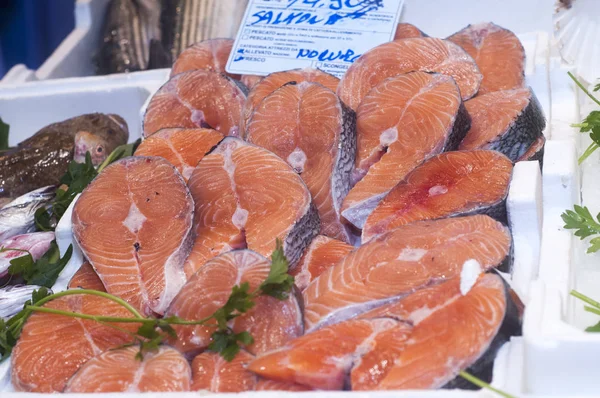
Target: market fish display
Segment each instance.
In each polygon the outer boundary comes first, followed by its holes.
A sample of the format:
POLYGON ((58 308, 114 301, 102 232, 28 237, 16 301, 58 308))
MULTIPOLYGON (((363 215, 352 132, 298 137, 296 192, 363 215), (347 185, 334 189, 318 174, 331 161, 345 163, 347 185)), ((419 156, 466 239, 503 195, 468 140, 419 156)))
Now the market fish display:
POLYGON ((51 242, 56 238, 54 232, 37 232, 32 233, 14 236, 10 238, 0 242, 0 250, 4 250, 0 254, 0 278, 6 274, 10 265, 10 260, 27 255, 27 253, 19 250, 27 250, 35 262, 44 255, 49 250, 51 242), (7 249, 18 249, 16 250, 5 250, 7 249))
POLYGON ((171 76, 184 72, 193 70, 202 69, 210 70, 216 72, 225 74, 234 79, 240 79, 240 75, 234 75, 227 73, 225 69, 234 41, 231 39, 209 39, 194 44, 184 50, 176 59, 171 70, 171 76))
POLYGON ((143 136, 147 137, 164 128, 211 128, 219 131, 225 135, 239 136, 240 132, 240 120, 246 96, 241 84, 219 73, 206 70, 195 70, 175 75, 156 92, 150 101, 144 117, 143 128, 143 136))
POLYGON ((78 288, 83 289, 88 289, 106 292, 106 290, 101 280, 96 272, 93 268, 89 261, 85 260, 78 270, 74 275, 70 281, 68 285, 68 289, 74 289, 78 288))
POLYGON ((321 234, 347 242, 352 242, 353 238, 341 219, 340 214, 342 202, 350 188, 350 180, 356 149, 356 121, 354 112, 345 106, 333 91, 317 83, 302 82, 300 83, 287 83, 269 95, 257 106, 246 127, 246 140, 271 151, 286 161, 302 178, 309 190, 318 211, 321 224, 321 234))
POLYGON ((387 79, 378 84, 365 96, 357 110, 357 152, 355 164, 354 179, 358 181, 345 198, 342 207, 342 216, 358 228, 362 228, 366 218, 382 198, 414 168, 426 159, 443 151, 456 149, 470 127, 470 119, 462 103, 459 88, 451 77, 445 75, 414 72, 387 79))
POLYGON ((344 103, 356 111, 363 99, 372 88, 387 78, 414 71, 433 72, 449 75, 455 80, 459 88, 463 100, 473 97, 477 92, 482 79, 482 76, 473 58, 457 45, 449 41, 435 38, 412 38, 393 41, 380 45, 366 52, 350 66, 341 80, 337 92, 344 103))
POLYGON ((202 128, 168 128, 160 130, 140 143, 135 152, 135 156, 158 156, 164 158, 177 168, 185 180, 187 182, 199 161, 215 146, 225 137, 221 133, 215 130, 202 128))
POLYGON ((372 363, 382 361, 381 354, 383 352, 392 357, 400 352, 410 337, 412 327, 407 323, 390 318, 377 318, 373 319, 350 320, 326 327, 293 340, 283 347, 259 357, 250 363, 249 370, 267 378, 287 382, 296 383, 317 389, 330 390, 342 390, 351 370, 353 378, 364 376, 369 372, 378 371, 372 363))
MULTIPOLYGON (((226 303, 234 285, 249 284, 249 292, 254 292, 269 274, 270 263, 266 258, 250 250, 236 250, 216 257, 204 264, 189 280, 181 290, 167 311, 166 316, 174 315, 187 320, 203 319, 209 316, 226 303)), ((247 331, 253 336, 254 342, 245 348, 252 354, 263 353, 279 347, 303 333, 301 304, 296 296, 292 293, 284 300, 264 295, 257 297, 255 306, 248 312, 232 321, 230 326, 234 332, 247 331)), ((171 344, 187 355, 193 355, 206 349, 216 328, 212 326, 176 326, 177 340, 171 344)))
POLYGON ((118 146, 126 143, 128 139, 127 123, 118 115, 94 113, 80 116, 46 126, 29 138, 22 142, 16 147, 0 153, 0 197, 15 197, 45 186, 58 184, 61 177, 67 171, 69 163, 73 160, 82 163, 85 159, 85 153, 89 151, 94 165, 98 165, 118 146))
POLYGON ((404 39, 409 38, 413 38, 426 37, 428 36, 415 26, 411 24, 407 23, 399 23, 395 33, 394 40, 404 39))
POLYGON ((52 201, 55 196, 56 186, 46 186, 23 195, 6 204, 0 208, 0 242, 17 235, 32 232, 36 230, 34 216, 36 211, 52 201))
MULTIPOLYGON (((46 313, 34 313, 27 321, 11 356, 12 384, 16 391, 37 392, 62 392, 71 376, 87 361, 109 349, 116 348, 132 341, 132 337, 127 331, 134 332, 139 325, 133 324, 120 324, 125 331, 121 331, 94 321, 79 319, 46 313)), ((48 302, 44 307, 71 312, 79 312, 92 315, 123 317, 132 317, 131 313, 118 304, 102 297, 85 295, 87 296, 66 296, 48 302)))
POLYGON ((191 372, 190 366, 185 358, 175 349, 161 345, 157 350, 146 353, 141 360, 135 356, 139 353, 139 347, 131 346, 107 351, 89 360, 77 371, 69 381, 65 389, 65 393, 78 393, 143 392, 181 392, 190 390, 191 372))
POLYGON ((507 227, 485 215, 470 216, 418 222, 402 226, 372 239, 349 254, 339 263, 325 271, 303 291, 305 307, 305 328, 310 331, 325 325, 340 322, 394 298, 411 293, 426 286, 444 281, 460 274, 464 263, 468 260, 475 260, 484 271, 499 266, 509 255, 511 247, 511 235, 507 227))
POLYGON ((304 68, 272 73, 262 79, 254 85, 249 93, 243 108, 242 132, 242 137, 244 137, 246 128, 253 113, 258 105, 270 94, 287 83, 294 82, 298 84, 306 81, 320 84, 335 92, 339 83, 339 78, 317 69, 311 68, 304 68))
POLYGON ((124 299, 147 315, 154 313, 162 314, 186 281, 183 266, 192 244, 192 224, 194 203, 182 177, 170 163, 160 157, 129 157, 111 164, 85 189, 76 203, 73 212, 73 234, 84 254, 98 274, 108 292, 124 299))
POLYGON ((320 228, 318 215, 309 191, 301 178, 287 163, 271 152, 233 137, 226 137, 211 153, 202 159, 191 176, 188 185, 195 202, 195 242, 185 265, 186 276, 190 276, 210 259, 218 254, 235 249, 247 248, 268 257, 274 251, 276 238, 282 239, 284 252, 293 268, 320 228))
POLYGON ((353 246, 342 241, 325 236, 319 235, 314 238, 306 250, 303 256, 299 262, 289 273, 294 276, 296 285, 300 290, 304 290, 308 285, 311 282, 327 269, 333 266, 343 259, 347 254, 354 250, 353 246))
POLYGON ((525 51, 518 37, 510 31, 492 23, 482 23, 468 26, 447 38, 447 40, 454 42, 464 49, 475 61, 480 70, 483 77, 479 90, 479 94, 503 90, 517 89, 523 87, 525 80, 524 76, 525 62, 525 51))
POLYGON ((465 102, 465 106, 472 120, 471 128, 459 146, 461 150, 486 149, 499 151, 515 162, 519 159, 537 142, 538 146, 546 124, 541 106, 531 88, 521 88, 512 90, 498 91, 482 95, 465 102))
POLYGON ((432 157, 413 170, 405 179, 393 188, 368 217, 362 231, 362 243, 367 242, 375 236, 411 222, 474 214, 486 214, 506 224, 507 223, 506 202, 513 167, 511 160, 496 151, 477 150, 448 152, 432 157))

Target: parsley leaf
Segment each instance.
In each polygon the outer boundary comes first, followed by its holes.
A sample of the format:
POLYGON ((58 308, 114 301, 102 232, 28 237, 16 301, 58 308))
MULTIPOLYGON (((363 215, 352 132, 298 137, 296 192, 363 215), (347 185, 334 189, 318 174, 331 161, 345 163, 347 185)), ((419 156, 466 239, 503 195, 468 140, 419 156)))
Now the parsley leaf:
MULTIPOLYGON (((579 124, 574 124, 571 126, 580 128, 580 132, 585 133, 589 132, 589 135, 592 142, 584 152, 578 159, 579 165, 600 147, 600 111, 594 110, 579 124)), ((593 101, 600 106, 600 101, 589 92, 575 77, 570 71, 568 74, 578 87, 593 101)), ((593 92, 600 90, 600 84, 594 87, 593 92)))
POLYGON ((233 286, 232 291, 226 303, 211 316, 216 320, 219 329, 226 329, 229 321, 239 316, 254 307, 255 303, 252 301, 252 297, 249 291, 249 282, 245 282, 239 286, 237 285, 233 286))
MULTIPOLYGON (((561 216, 561 217, 565 223, 564 228, 567 229, 576 229, 574 235, 579 237, 581 239, 594 235, 600 234, 600 214, 597 215, 595 220, 587 207, 575 205, 574 210, 566 210, 561 216)), ((600 250, 600 237, 596 237, 590 241, 590 245, 587 251, 589 254, 600 250)))
POLYGON ((10 148, 9 145, 9 125, 3 122, 1 118, 0 119, 0 151, 6 150, 10 148))
POLYGON ((98 174, 107 166, 116 161, 126 157, 132 156, 137 148, 141 142, 141 138, 132 143, 121 145, 116 148, 113 151, 98 168, 98 174))
POLYGON ((294 283, 294 277, 288 274, 289 263, 284 254, 283 247, 281 242, 278 238, 276 241, 276 248, 271 257, 271 266, 269 274, 265 281, 261 284, 259 288, 262 293, 282 300, 286 299, 289 295, 294 283))
POLYGON ((218 353, 227 361, 233 360, 241 348, 239 343, 245 346, 252 344, 254 341, 253 337, 246 331, 235 334, 230 328, 227 328, 213 333, 212 337, 212 341, 208 348, 210 350, 218 353))
MULTIPOLYGON (((10 265, 8 269, 9 274, 14 275, 21 275, 27 284, 43 286, 49 288, 54 284, 60 273, 71 257, 73 248, 71 244, 61 259, 60 255, 60 251, 55 240, 53 240, 48 251, 36 262, 28 251, 25 256, 21 256, 10 260, 10 265)), ((3 250, 10 250, 10 248, 3 248, 3 250)))

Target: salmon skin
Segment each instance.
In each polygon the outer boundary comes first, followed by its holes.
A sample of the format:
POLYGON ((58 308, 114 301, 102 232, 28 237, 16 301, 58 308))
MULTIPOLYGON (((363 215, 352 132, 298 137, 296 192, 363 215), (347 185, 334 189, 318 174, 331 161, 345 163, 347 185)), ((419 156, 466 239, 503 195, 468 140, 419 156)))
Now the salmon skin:
MULTIPOLYGON (((250 292, 254 292, 269 274, 271 264, 265 257, 249 250, 236 250, 215 257, 200 268, 183 287, 168 310, 166 316, 175 315, 188 320, 202 319, 208 317, 225 304, 230 296, 233 286, 248 283, 250 292)), ((236 332, 247 331, 254 337, 254 343, 245 348, 252 354, 261 353, 277 348, 303 333, 301 301, 293 293, 285 300, 263 295, 256 298, 254 307, 248 312, 232 321, 230 327, 236 332)), ((184 354, 193 355, 207 348, 211 340, 211 335, 217 328, 210 326, 174 326, 178 337, 172 344, 184 354)))
POLYGON ((289 70, 270 74, 257 82, 249 93, 243 108, 242 118, 242 131, 244 131, 243 137, 245 136, 245 132, 251 117, 257 106, 270 94, 287 83, 293 82, 300 83, 305 81, 319 83, 335 92, 339 82, 338 78, 320 70, 308 67, 310 68, 289 70))
POLYGON ((492 23, 480 23, 482 24, 469 25, 460 31, 446 38, 462 47, 476 62, 483 76, 479 91, 480 95, 490 92, 520 88, 524 86, 525 80, 524 74, 525 64, 525 51, 520 41, 515 34, 510 31, 492 23))
POLYGON ((144 140, 140 144, 136 149, 135 156, 158 156, 168 160, 171 164, 175 166, 186 182, 187 182, 199 161, 215 146, 225 137, 220 132, 211 129, 197 128, 186 129, 184 128, 172 128, 170 129, 162 129, 144 140))
POLYGON ((544 136, 542 136, 537 139, 521 157, 517 159, 517 162, 522 161, 538 161, 541 169, 543 169, 543 159, 545 144, 546 140, 544 136))
POLYGON ((410 38, 428 37, 428 35, 424 33, 414 25, 407 23, 398 23, 394 38, 396 40, 410 38))
POLYGON ((451 77, 445 75, 414 72, 384 80, 368 93, 357 110, 357 152, 353 180, 358 181, 345 198, 342 207, 342 217, 358 228, 362 228, 367 217, 381 199, 415 167, 428 158, 443 151, 456 149, 470 127, 470 119, 462 103, 459 89, 451 77))
POLYGON ((164 128, 212 128, 219 131, 225 135, 239 135, 241 114, 246 96, 245 87, 240 83, 224 75, 212 71, 200 69, 181 73, 174 76, 157 91, 149 102, 143 121, 143 136, 147 137, 164 128))
POLYGON ((293 340, 284 347, 259 357, 249 364, 248 369, 264 377, 284 382, 301 384, 315 389, 332 390, 342 390, 351 372, 353 379, 363 379, 386 362, 382 354, 387 353, 388 357, 401 351, 412 329, 409 324, 389 318, 350 320, 326 327, 293 340))
POLYGON ((106 167, 100 174, 83 192, 73 208, 73 234, 85 256, 90 262, 102 281, 108 292, 124 299, 147 315, 154 313, 162 314, 185 282, 183 266, 193 242, 192 222, 194 211, 194 203, 182 177, 170 163, 160 157, 128 157, 106 167))
POLYGON ((374 87, 387 78, 414 71, 433 72, 445 74, 453 77, 460 89, 463 101, 472 97, 478 92, 482 76, 474 60, 459 46, 449 41, 435 38, 411 38, 384 43, 366 52, 350 66, 341 80, 337 90, 338 94, 344 103, 356 111, 366 94, 374 87))
POLYGON ((171 70, 171 76, 188 71, 200 69, 204 69, 225 74, 234 79, 240 79, 240 75, 235 75, 227 73, 225 69, 234 41, 231 39, 210 39, 193 44, 184 50, 177 58, 171 70))
POLYGON ((295 284, 300 290, 304 290, 308 285, 311 282, 327 269, 335 265, 354 249, 355 247, 339 240, 320 235, 314 238, 296 267, 293 268, 289 273, 295 277, 295 284))
POLYGON ((303 181, 286 162, 267 150, 232 137, 226 137, 213 151, 202 159, 191 176, 188 184, 196 205, 195 214, 195 242, 185 265, 185 271, 188 278, 207 261, 218 254, 235 249, 248 248, 269 257, 275 247, 276 238, 282 239, 284 252, 292 268, 297 263, 304 251, 320 228, 316 207, 312 203, 310 193, 303 181))
POLYGON ((515 162, 525 154, 532 145, 542 137, 546 123, 541 106, 531 88, 523 88, 513 90, 499 91, 477 96, 471 100, 465 102, 465 106, 472 120, 471 128, 458 148, 464 150, 483 149, 489 149, 498 151, 506 155, 511 161, 515 162))
POLYGON ((209 352, 205 352, 195 357, 192 362, 192 391, 229 392, 236 392, 251 391, 255 389, 257 381, 257 376, 246 369, 247 365, 254 359, 254 356, 242 350, 229 362, 224 359, 217 353, 209 352))
POLYGON ((103 284, 98 275, 93 268, 89 261, 85 260, 77 272, 73 276, 69 283, 68 288, 71 289, 77 289, 75 288, 96 290, 106 292, 106 290, 103 284))
MULTIPOLYGON (((79 319, 46 313, 34 313, 26 322, 11 356, 12 372, 11 376, 12 384, 16 391, 41 392, 62 392, 71 376, 85 363, 90 359, 109 349, 115 348, 131 342, 133 337, 127 332, 134 333, 139 326, 134 323, 118 324, 126 331, 121 331, 94 321, 79 319)), ((120 317, 132 317, 131 313, 120 305, 102 297, 86 295, 84 296, 67 296, 58 298, 46 303, 44 307, 93 315, 120 317)))
POLYGON ((448 152, 432 157, 416 168, 383 199, 368 218, 362 231, 362 243, 367 242, 375 236, 411 222, 472 214, 486 214, 507 225, 506 203, 513 166, 511 161, 499 152, 493 151, 477 150, 448 152))
POLYGON ((187 360, 175 349, 164 346, 159 347, 156 351, 145 352, 141 361, 136 357, 140 349, 137 345, 107 351, 91 359, 79 369, 69 381, 65 389, 65 393, 90 393, 131 392, 181 392, 190 390, 191 370, 187 360))
POLYGON ((308 285, 303 294, 305 306, 305 327, 309 331, 343 320, 429 285, 438 283, 459 275, 466 260, 475 260, 484 271, 498 266, 507 259, 511 248, 511 236, 507 227, 485 215, 470 216, 412 223, 375 237, 346 256, 341 262, 326 270, 308 285))
MULTIPOLYGON (((441 284, 417 291, 396 303, 365 314, 366 317, 379 316, 388 316, 410 322, 413 326, 410 338, 376 387, 381 390, 450 388, 472 389, 477 388, 457 374, 461 369, 489 383, 492 375, 493 362, 497 352, 512 336, 521 335, 521 327, 518 317, 518 311, 501 276, 490 273, 481 275, 471 287, 464 287, 461 278, 455 278, 441 284)), ((365 386, 353 384, 352 389, 372 389, 373 386, 365 386)))
POLYGON ((271 151, 286 161, 300 175, 310 191, 321 221, 321 234, 350 243, 353 239, 349 231, 340 218, 340 210, 343 200, 350 188, 350 177, 353 166, 356 149, 356 120, 355 113, 343 104, 334 92, 320 84, 305 82, 298 83, 291 82, 276 90, 265 98, 256 108, 246 128, 246 140, 271 151))

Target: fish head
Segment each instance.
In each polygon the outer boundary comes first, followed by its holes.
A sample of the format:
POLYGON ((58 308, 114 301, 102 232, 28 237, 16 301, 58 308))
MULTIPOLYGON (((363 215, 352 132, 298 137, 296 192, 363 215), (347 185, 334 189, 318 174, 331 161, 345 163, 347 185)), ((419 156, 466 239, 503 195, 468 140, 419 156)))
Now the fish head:
POLYGON ((91 154, 92 163, 96 166, 102 163, 108 156, 111 152, 119 146, 127 143, 129 134, 126 122, 122 118, 117 115, 106 115, 109 117, 98 123, 94 123, 92 128, 78 131, 75 136, 74 155, 74 160, 79 163, 85 162, 85 157, 87 152, 91 154))
POLYGON ((100 164, 105 160, 109 153, 106 145, 103 139, 88 131, 78 131, 75 137, 74 156, 74 161, 78 163, 84 163, 85 161, 86 153, 89 152, 91 156, 92 162, 96 166, 100 164))

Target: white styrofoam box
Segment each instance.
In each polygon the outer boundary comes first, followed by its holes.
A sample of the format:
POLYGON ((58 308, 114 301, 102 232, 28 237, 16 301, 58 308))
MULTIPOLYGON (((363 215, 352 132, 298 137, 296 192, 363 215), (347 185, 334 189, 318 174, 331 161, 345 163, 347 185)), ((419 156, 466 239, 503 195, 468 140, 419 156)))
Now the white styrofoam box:
POLYGON ((15 145, 49 124, 87 113, 97 112, 118 114, 125 119, 129 127, 130 142, 141 136, 141 125, 139 111, 146 100, 167 78, 168 70, 162 69, 154 71, 97 77, 64 79, 0 86, 0 117, 11 126, 10 135, 10 145, 15 145))

